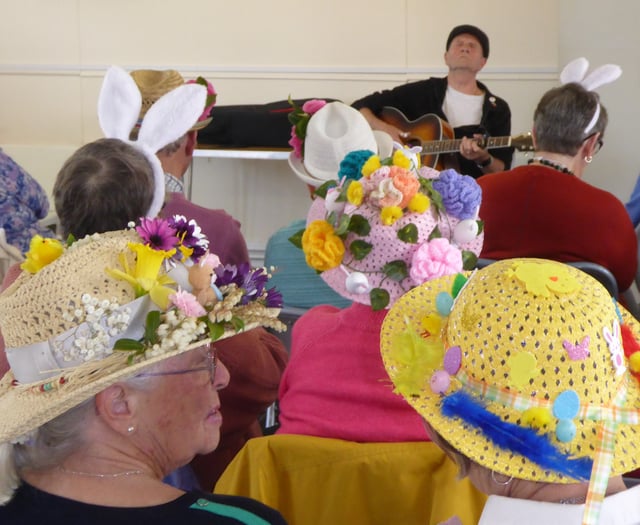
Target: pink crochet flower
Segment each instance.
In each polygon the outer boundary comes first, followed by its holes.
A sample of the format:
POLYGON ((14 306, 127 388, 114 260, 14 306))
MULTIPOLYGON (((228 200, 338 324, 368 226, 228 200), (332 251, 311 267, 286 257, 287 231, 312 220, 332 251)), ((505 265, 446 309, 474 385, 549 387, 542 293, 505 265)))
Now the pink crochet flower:
POLYGON ((305 102, 302 106, 302 110, 307 113, 311 115, 318 111, 328 103, 324 100, 317 99, 313 99, 305 102))
POLYGON ((461 272, 463 268, 462 253, 458 248, 450 244, 447 238, 437 238, 422 244, 414 253, 410 270, 410 274, 413 284, 417 286, 432 279, 461 272))
POLYGON ((205 315, 206 311, 203 306, 199 303, 194 295, 184 290, 178 290, 176 293, 169 295, 169 301, 188 317, 199 317, 205 315))
POLYGON ((292 148, 294 155, 298 158, 302 158, 302 148, 303 144, 301 139, 297 135, 294 127, 292 127, 291 132, 291 137, 288 143, 292 148))

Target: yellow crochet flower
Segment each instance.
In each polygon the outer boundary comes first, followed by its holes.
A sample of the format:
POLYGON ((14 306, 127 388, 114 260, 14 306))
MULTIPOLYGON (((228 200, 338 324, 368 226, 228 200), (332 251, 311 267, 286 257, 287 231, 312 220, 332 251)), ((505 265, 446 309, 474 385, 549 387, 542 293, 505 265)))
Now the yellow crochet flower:
POLYGON ((410 169, 412 164, 410 160, 407 156, 403 151, 398 149, 393 153, 392 160, 393 165, 407 169, 410 169))
POLYGON ((120 254, 119 259, 124 271, 116 269, 107 268, 106 272, 115 278, 128 281, 134 288, 137 298, 148 293, 154 303, 164 310, 168 309, 169 301, 169 295, 174 294, 175 290, 166 286, 176 282, 165 274, 158 276, 164 260, 169 258, 175 253, 175 249, 168 251, 154 249, 149 246, 138 243, 128 243, 129 248, 136 253, 136 267, 130 268, 124 253, 120 254))
POLYGON ((308 225, 302 237, 302 248, 308 265, 318 271, 325 271, 337 267, 342 261, 345 251, 344 243, 335 233, 333 228, 326 220, 316 220, 308 225))
POLYGON ((31 239, 29 251, 25 254, 26 260, 19 265, 21 269, 32 274, 36 273, 59 257, 63 252, 64 248, 61 242, 55 239, 45 238, 39 235, 36 235, 31 239))
POLYGON ((401 218, 403 214, 402 209, 398 206, 388 206, 381 209, 380 215, 380 219, 383 224, 389 226, 393 225, 397 220, 401 218))
POLYGON ((422 193, 416 193, 409 202, 408 207, 410 211, 421 214, 425 212, 429 209, 430 205, 430 200, 428 196, 422 193))
POLYGON ((368 177, 374 172, 381 167, 381 162, 379 156, 373 155, 365 162, 361 169, 361 173, 364 177, 368 177))
POLYGON ((363 199, 363 189, 362 184, 358 181, 352 180, 348 187, 347 192, 347 201, 356 206, 361 206, 363 199))

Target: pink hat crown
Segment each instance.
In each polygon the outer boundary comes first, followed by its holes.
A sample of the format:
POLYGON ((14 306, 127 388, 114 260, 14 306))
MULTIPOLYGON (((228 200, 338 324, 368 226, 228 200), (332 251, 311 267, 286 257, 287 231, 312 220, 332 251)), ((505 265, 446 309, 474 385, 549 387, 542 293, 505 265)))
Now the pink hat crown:
POLYGON ((316 192, 317 196, 308 214, 306 228, 291 240, 304 250, 307 264, 319 272, 328 285, 345 298, 368 305, 377 310, 390 307, 396 299, 410 289, 426 281, 474 267, 483 242, 482 224, 477 215, 481 198, 481 190, 474 179, 451 170, 441 172, 420 166, 419 151, 398 146, 391 157, 382 160, 375 154, 363 160, 359 151, 359 173, 323 184, 316 192))

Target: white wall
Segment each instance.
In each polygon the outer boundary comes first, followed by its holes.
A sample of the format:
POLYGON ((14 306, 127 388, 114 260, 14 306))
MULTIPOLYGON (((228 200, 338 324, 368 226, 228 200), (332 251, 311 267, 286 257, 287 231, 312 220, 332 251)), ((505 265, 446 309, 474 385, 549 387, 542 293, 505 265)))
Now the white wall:
MULTIPOLYGON (((507 4, 502 0, 439 2, 431 0, 284 0, 231 2, 220 0, 190 0, 188 6, 167 0, 55 0, 0 0, 4 22, 0 41, 0 144, 30 171, 50 190, 61 163, 75 148, 101 135, 95 112, 97 96, 105 68, 112 63, 130 68, 177 68, 186 78, 203 74, 213 81, 219 93, 218 104, 262 103, 292 97, 332 97, 349 102, 372 91, 431 75, 444 75, 443 54, 446 37, 451 26, 470 22, 483 28, 491 38, 491 57, 480 77, 493 91, 510 101, 514 134, 529 129, 534 106, 542 93, 555 85, 560 62, 579 51, 589 41, 589 52, 607 48, 601 41, 619 38, 619 49, 627 46, 614 29, 599 28, 595 38, 584 36, 573 20, 593 29, 603 17, 602 6, 594 1, 539 0, 535 5, 519 0, 507 4)), ((238 162, 200 160, 195 165, 193 199, 208 206, 226 208, 243 222, 243 229, 250 244, 262 245, 271 231, 304 213, 308 202, 305 187, 289 172, 285 162, 238 162)), ((612 125, 602 157, 614 165, 626 154, 624 146, 613 141, 625 117, 615 114, 612 106, 612 125)), ((592 169, 592 182, 624 196, 635 175, 635 165, 629 175, 621 174, 616 182, 592 169)), ((608 93, 615 94, 623 87, 612 87, 602 97, 609 106, 608 93)), ((625 80, 634 78, 625 72, 625 80)))

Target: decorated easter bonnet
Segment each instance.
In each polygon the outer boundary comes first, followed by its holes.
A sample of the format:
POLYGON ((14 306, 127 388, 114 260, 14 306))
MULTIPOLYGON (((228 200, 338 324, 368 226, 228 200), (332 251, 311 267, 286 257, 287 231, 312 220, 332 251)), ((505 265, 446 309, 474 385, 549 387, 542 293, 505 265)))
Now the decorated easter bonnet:
POLYGON ((308 214, 306 228, 291 240, 303 249, 307 264, 319 272, 323 280, 340 295, 350 300, 371 306, 375 310, 387 308, 406 291, 428 280, 474 267, 483 242, 482 224, 477 215, 481 199, 481 189, 474 179, 451 170, 440 172, 419 165, 419 148, 406 149, 398 144, 391 158, 382 159, 368 151, 353 151, 344 158, 334 179, 321 186, 308 214))
POLYGON ((283 329, 277 318, 282 299, 274 289, 267 289, 268 276, 264 270, 222 265, 216 256, 208 252, 208 242, 195 222, 175 215, 172 219, 142 219, 137 228, 89 236, 66 247, 56 240, 35 237, 22 267, 24 272, 0 297, 0 318, 10 369, 0 381, 0 444, 22 441, 35 429, 114 383, 133 376, 153 364, 210 342, 230 337, 238 332, 261 326, 283 329), (207 283, 198 286, 191 276, 205 270, 207 283))
POLYGON ((588 274, 562 263, 538 259, 510 259, 496 262, 480 270, 446 276, 420 285, 397 300, 385 318, 381 331, 381 352, 385 366, 395 388, 452 447, 483 467, 507 476, 540 482, 569 483, 590 480, 584 522, 595 523, 609 477, 636 469, 640 463, 640 354, 638 322, 612 299, 604 287, 588 274))
POLYGON ((372 130, 363 115, 357 110, 341 102, 327 103, 323 100, 310 100, 299 106, 289 98, 293 109, 289 116, 292 127, 290 144, 293 150, 289 156, 289 165, 296 175, 307 184, 317 187, 329 180, 334 179, 342 160, 350 151, 365 150, 385 157, 390 155, 392 147, 392 139, 387 133, 372 130))

